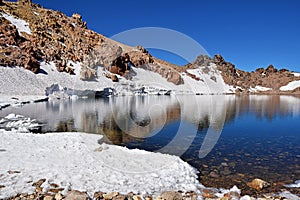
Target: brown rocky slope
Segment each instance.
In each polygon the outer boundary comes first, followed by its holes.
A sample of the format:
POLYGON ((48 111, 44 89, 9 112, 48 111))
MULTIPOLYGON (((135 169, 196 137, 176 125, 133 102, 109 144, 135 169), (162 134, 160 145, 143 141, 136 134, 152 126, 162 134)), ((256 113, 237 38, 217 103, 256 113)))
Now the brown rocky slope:
POLYGON ((202 67, 206 67, 213 63, 217 66, 218 70, 220 71, 225 83, 232 86, 236 89, 236 93, 253 93, 276 94, 300 94, 300 88, 296 88, 295 90, 286 92, 280 91, 280 87, 284 86, 291 82, 296 80, 300 80, 299 76, 294 75, 294 73, 286 69, 276 69, 271 63, 266 69, 262 68, 259 68, 252 72, 247 72, 236 68, 234 64, 228 62, 220 55, 216 55, 212 58, 205 56, 201 55, 192 63, 190 63, 185 67, 190 68, 194 68, 198 66, 202 67), (268 91, 259 91, 253 92, 251 89, 255 88, 256 86, 260 86, 271 89, 268 91))
POLYGON ((91 80, 98 76, 95 69, 98 65, 107 68, 111 65, 112 61, 126 52, 131 56, 133 62, 137 67, 142 66, 146 69, 160 74, 169 81, 175 84, 181 84, 183 82, 179 73, 171 67, 160 64, 159 60, 154 58, 142 47, 133 48, 116 42, 87 28, 87 23, 82 21, 82 17, 78 14, 73 14, 71 18, 60 12, 42 8, 40 5, 34 4, 29 0, 19 0, 17 3, 4 1, 0 4, 0 13, 12 15, 16 18, 22 19, 29 23, 31 34, 27 34, 23 32, 19 34, 16 26, 12 25, 7 19, 0 14, 0 66, 16 66, 23 67, 37 74, 40 68, 40 61, 55 62, 58 72, 72 72, 72 66, 67 66, 68 61, 79 62, 83 63, 82 66, 81 78, 84 80, 91 80))
MULTIPOLYGON (((71 18, 60 12, 42 8, 40 5, 34 4, 29 0, 20 0, 17 2, 0 1, 0 66, 9 67, 17 66, 23 67, 35 73, 39 73, 41 61, 48 62, 54 62, 58 71, 73 74, 73 69, 71 65, 68 61, 78 62, 82 62, 81 79, 88 81, 97 78, 97 66, 109 69, 113 60, 125 53, 129 54, 134 65, 159 74, 170 82, 179 85, 185 83, 180 73, 184 72, 195 80, 199 81, 195 75, 188 73, 187 69, 201 68, 209 70, 209 64, 216 64, 226 84, 231 85, 235 88, 237 93, 241 92, 247 93, 257 86, 261 86, 273 89, 267 93, 285 93, 278 89, 292 81, 300 79, 287 70, 277 70, 271 65, 266 69, 260 68, 253 72, 247 72, 237 69, 233 64, 226 62, 222 56, 216 55, 213 59, 206 56, 199 56, 194 62, 184 66, 177 66, 153 57, 147 50, 140 46, 135 47, 131 47, 121 44, 93 31, 88 29, 86 22, 82 22, 82 17, 78 14, 73 14, 71 18), (18 28, 3 16, 3 14, 11 15, 18 19, 22 19, 28 22, 31 34, 23 32, 19 33, 18 28)), ((300 93, 299 87, 297 89, 291 93, 300 93)))

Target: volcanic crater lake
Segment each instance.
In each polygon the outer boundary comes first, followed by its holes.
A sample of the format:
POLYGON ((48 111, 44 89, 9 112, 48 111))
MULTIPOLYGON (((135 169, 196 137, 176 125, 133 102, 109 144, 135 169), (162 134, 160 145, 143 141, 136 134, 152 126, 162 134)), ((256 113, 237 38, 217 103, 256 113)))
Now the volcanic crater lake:
POLYGON ((11 113, 19 114, 36 119, 43 124, 42 132, 58 132, 77 131, 104 135, 104 142, 134 148, 180 156, 184 160, 199 170, 199 179, 202 184, 211 187, 223 187, 228 188, 236 185, 242 189, 247 188, 246 183, 255 178, 261 178, 271 183, 271 189, 276 186, 281 187, 285 184, 292 183, 300 178, 300 98, 291 96, 243 96, 217 95, 191 96, 143 96, 117 97, 101 99, 84 99, 61 101, 50 101, 24 105, 20 107, 10 107, 0 111, 0 118, 4 117, 11 113))

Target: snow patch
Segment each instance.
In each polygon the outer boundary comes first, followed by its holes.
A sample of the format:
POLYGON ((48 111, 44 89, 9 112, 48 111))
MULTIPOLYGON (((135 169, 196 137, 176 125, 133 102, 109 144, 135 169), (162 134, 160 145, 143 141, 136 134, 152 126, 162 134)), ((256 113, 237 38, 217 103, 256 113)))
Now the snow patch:
POLYGON ((31 32, 28 22, 26 22, 26 21, 22 19, 16 18, 12 15, 7 14, 3 13, 0 13, 4 18, 11 22, 11 24, 15 25, 20 35, 22 35, 22 32, 24 32, 28 34, 31 34, 31 32))
POLYGON ((0 147, 6 151, 1 152, 0 163, 1 185, 6 186, 0 189, 0 198, 5 198, 20 193, 30 193, 34 191, 32 183, 43 178, 47 179, 47 184, 55 182, 65 188, 86 191, 92 196, 94 192, 99 191, 107 192, 116 191, 123 193, 127 193, 132 191, 136 193, 158 193, 169 190, 190 190, 197 191, 198 187, 203 187, 197 180, 196 170, 178 157, 169 155, 138 150, 130 150, 123 147, 98 143, 103 136, 99 135, 80 133, 59 133, 37 134, 27 134, 0 130, 0 147), (20 173, 12 174, 7 173, 9 170, 20 171, 20 173))
POLYGON ((251 92, 260 92, 269 91, 273 89, 271 88, 269 88, 261 86, 255 86, 255 88, 250 87, 249 90, 251 92))
POLYGON ((283 86, 279 89, 282 91, 290 91, 295 90, 295 89, 300 87, 300 80, 296 80, 298 81, 293 81, 289 83, 285 86, 283 86))
POLYGON ((295 188, 300 188, 300 180, 297 180, 297 182, 296 180, 294 184, 290 184, 284 186, 286 187, 295 188))
POLYGON ((291 73, 296 77, 300 77, 300 73, 291 73))

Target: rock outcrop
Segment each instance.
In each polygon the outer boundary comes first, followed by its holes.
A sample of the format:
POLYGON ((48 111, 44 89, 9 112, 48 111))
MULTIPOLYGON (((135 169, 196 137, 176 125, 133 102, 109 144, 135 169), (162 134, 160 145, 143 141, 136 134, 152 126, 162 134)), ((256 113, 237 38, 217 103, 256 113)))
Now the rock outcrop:
POLYGON ((236 88, 240 88, 243 91, 247 93, 252 89, 258 86, 271 89, 268 91, 263 91, 266 93, 282 93, 279 88, 286 85, 290 82, 296 80, 300 80, 300 77, 293 76, 293 73, 286 69, 282 69, 278 70, 273 65, 269 65, 266 69, 262 68, 259 68, 252 72, 247 72, 235 68, 235 65, 229 62, 226 62, 224 58, 220 55, 214 55, 213 61, 221 72, 223 78, 226 84, 231 85, 236 88))

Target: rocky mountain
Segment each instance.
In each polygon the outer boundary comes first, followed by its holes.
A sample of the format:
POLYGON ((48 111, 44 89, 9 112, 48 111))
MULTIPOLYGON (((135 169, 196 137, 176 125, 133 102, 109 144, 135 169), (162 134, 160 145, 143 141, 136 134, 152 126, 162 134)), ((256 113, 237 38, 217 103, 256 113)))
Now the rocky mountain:
MULTIPOLYGON (((130 47, 112 40, 87 28, 87 23, 82 21, 82 17, 76 13, 69 17, 58 11, 49 10, 28 0, 20 0, 16 2, 0 1, 0 67, 22 67, 38 75, 46 71, 49 75, 62 76, 51 72, 50 65, 55 66, 57 73, 62 73, 66 76, 78 76, 82 82, 89 81, 103 83, 101 87, 114 88, 123 88, 125 84, 128 91, 132 92, 147 87, 154 87, 151 83, 159 83, 160 87, 154 86, 160 90, 171 90, 177 93, 207 94, 224 93, 300 93, 299 74, 290 72, 284 69, 278 70, 271 65, 266 69, 260 68, 253 72, 245 72, 236 68, 233 64, 226 62, 221 55, 217 55, 212 58, 201 55, 192 63, 185 66, 177 66, 154 57, 142 46, 130 47), (112 63, 127 52, 135 67, 132 72, 120 73, 116 67, 112 67, 112 63), (135 86, 129 88, 133 83, 135 86), (80 69, 76 70, 77 65, 80 69)), ((2 69, 2 77, 12 72, 2 69)), ((40 85, 49 87, 52 83, 47 82, 40 85)), ((1 87, 8 87, 6 80, 1 87)), ((58 84, 67 87, 61 80, 58 84)), ((33 78, 35 75, 27 75, 33 78)), ((85 82, 80 84, 87 85, 85 82)))

